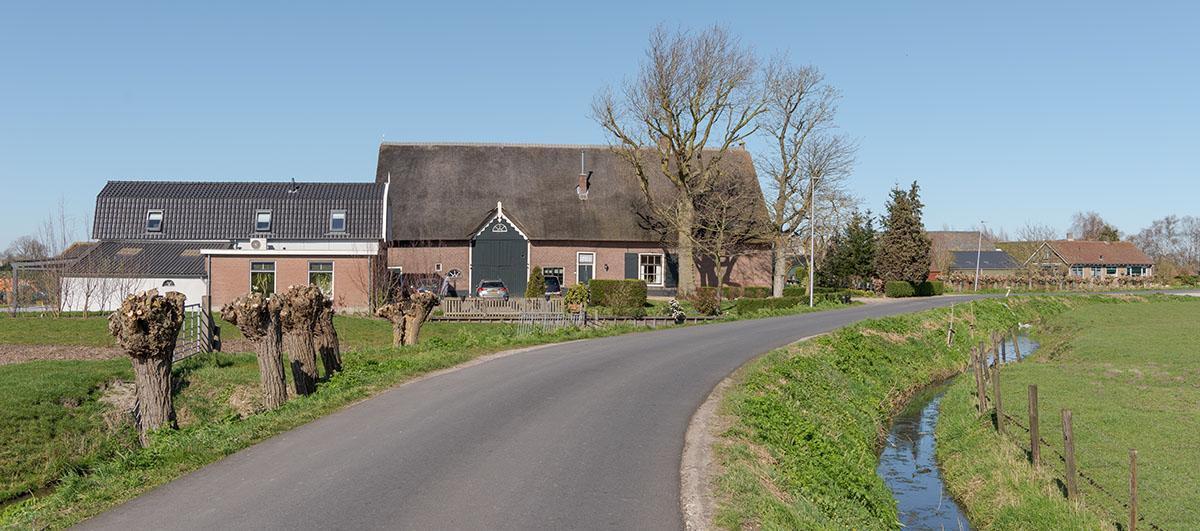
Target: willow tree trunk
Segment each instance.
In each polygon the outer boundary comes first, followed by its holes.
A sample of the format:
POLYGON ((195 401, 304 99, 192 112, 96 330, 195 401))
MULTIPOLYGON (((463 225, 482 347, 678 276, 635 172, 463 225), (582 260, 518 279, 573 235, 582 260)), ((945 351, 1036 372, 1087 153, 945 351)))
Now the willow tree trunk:
POLYGON ((414 294, 405 310, 403 345, 416 345, 419 340, 420 330, 439 301, 436 295, 426 292, 414 294))
POLYGON ((173 291, 162 297, 154 289, 126 297, 117 311, 110 315, 108 327, 118 344, 130 357, 134 372, 137 401, 136 422, 139 429, 139 440, 144 447, 149 444, 149 432, 166 427, 177 428, 172 399, 171 370, 176 341, 183 322, 185 296, 173 291))
POLYGON ((263 405, 266 410, 273 410, 283 405, 287 400, 287 392, 285 374, 282 359, 282 334, 279 320, 276 318, 269 321, 266 333, 257 341, 257 354, 263 405))
POLYGON ((317 319, 323 305, 323 295, 315 285, 289 287, 281 296, 283 306, 280 312, 283 335, 283 348, 289 359, 297 395, 308 395, 315 391, 318 377, 317 356, 314 339, 314 334, 317 323, 317 319))
POLYGON ((252 293, 241 297, 224 306, 221 311, 222 318, 237 327, 247 339, 255 342, 260 378, 263 405, 266 410, 274 410, 287 401, 285 374, 282 361, 282 327, 280 313, 283 306, 278 298, 268 298, 258 293, 252 293))
POLYGON ((327 299, 318 320, 316 341, 319 354, 325 371, 326 377, 330 377, 334 373, 342 370, 339 339, 333 321, 334 311, 331 302, 327 299))

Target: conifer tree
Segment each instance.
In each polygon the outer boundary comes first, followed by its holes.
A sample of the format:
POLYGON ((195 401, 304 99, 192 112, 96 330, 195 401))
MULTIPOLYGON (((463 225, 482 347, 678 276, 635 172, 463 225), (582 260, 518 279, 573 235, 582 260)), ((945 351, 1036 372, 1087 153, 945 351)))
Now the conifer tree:
POLYGON ((869 211, 865 215, 855 212, 841 233, 835 236, 830 250, 818 271, 823 284, 841 287, 863 288, 869 280, 875 277, 875 257, 877 233, 874 224, 873 217, 869 211))
POLYGON ((884 281, 901 280, 917 284, 927 279, 931 263, 931 242, 925 231, 921 217, 923 205, 919 199, 919 185, 914 181, 908 191, 897 188, 893 189, 887 207, 887 214, 882 220, 883 232, 879 239, 876 250, 875 267, 878 274, 884 281))

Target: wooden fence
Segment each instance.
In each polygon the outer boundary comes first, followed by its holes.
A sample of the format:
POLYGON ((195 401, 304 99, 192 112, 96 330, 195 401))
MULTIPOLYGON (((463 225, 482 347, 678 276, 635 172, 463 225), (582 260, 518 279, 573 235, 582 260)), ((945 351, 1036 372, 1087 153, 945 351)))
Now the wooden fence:
MULTIPOLYGON (((1100 495, 1128 511, 1127 520, 1123 522, 1125 530, 1134 531, 1141 522, 1152 529, 1163 529, 1138 513, 1137 449, 1130 449, 1129 458, 1128 493, 1124 496, 1116 494, 1117 488, 1103 486, 1095 477, 1082 471, 1076 461, 1076 450, 1072 412, 1068 408, 1061 411, 1062 442, 1060 451, 1042 436, 1038 408, 1038 385, 1028 385, 1028 412, 1025 420, 1004 411, 1001 389, 1001 370, 1009 356, 1004 334, 993 334, 989 340, 972 349, 971 367, 975 378, 977 412, 982 417, 990 417, 992 425, 1002 437, 1007 437, 1027 452, 1031 464, 1040 468, 1047 462, 1041 458, 1043 448, 1048 449, 1063 465, 1063 480, 1067 497, 1074 502, 1081 503, 1078 480, 1082 479, 1100 495), (1010 425, 1020 429, 1022 433, 1012 433, 1010 425)), ((1013 361, 1020 361, 1022 357, 1017 340, 1017 328, 1009 330, 1014 348, 1013 361)))
POLYGON ((544 299, 540 298, 520 298, 498 299, 466 298, 444 298, 438 308, 443 316, 450 317, 462 317, 471 318, 499 316, 508 317, 517 317, 524 313, 564 313, 564 304, 561 298, 544 299))

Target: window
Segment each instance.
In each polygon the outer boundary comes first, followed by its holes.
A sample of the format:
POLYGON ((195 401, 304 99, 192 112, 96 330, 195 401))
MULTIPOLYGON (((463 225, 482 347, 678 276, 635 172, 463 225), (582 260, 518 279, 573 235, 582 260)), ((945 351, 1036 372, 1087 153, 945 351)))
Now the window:
POLYGON ((149 232, 161 232, 162 228, 163 214, 163 210, 151 210, 147 212, 146 225, 146 230, 149 232))
POLYGON ((271 232, 271 210, 260 210, 256 212, 255 223, 255 232, 271 232))
POLYGON ((332 232, 339 233, 346 232, 346 210, 333 210, 330 212, 329 231, 332 232))
POLYGON ((318 287, 325 296, 331 297, 333 293, 333 284, 334 266, 333 262, 309 262, 309 284, 318 287))
POLYGON ((663 255, 659 254, 639 254, 639 270, 638 268, 639 279, 643 280, 648 286, 662 286, 664 278, 663 275, 663 255))
POLYGON ((171 280, 166 280, 162 283, 162 287, 174 287, 175 283, 171 280))
POLYGON ((452 279, 456 279, 462 277, 460 269, 450 269, 445 277, 452 279))
POLYGON ((1072 276, 1081 277, 1083 276, 1083 267, 1079 265, 1072 265, 1070 271, 1072 276))
POLYGON ((250 288, 252 292, 270 295, 275 292, 275 262, 252 262, 250 274, 250 288))
POLYGON ((1091 268, 1092 276, 1095 278, 1099 278, 1101 275, 1101 268, 1097 267, 1093 267, 1091 268))
POLYGON ((1128 266, 1128 273, 1130 276, 1139 277, 1144 275, 1144 267, 1140 266, 1128 266))
POLYGON ((560 286, 564 284, 564 268, 560 267, 544 267, 543 270, 543 276, 547 278, 552 277, 556 277, 560 286))
POLYGON ((587 283, 594 277, 594 271, 595 253, 589 252, 579 252, 577 255, 577 282, 582 284, 587 283))
POLYGON ((1117 267, 1115 266, 1108 266, 1106 269, 1105 274, 1108 276, 1116 276, 1117 274, 1117 267))
POLYGON ((434 271, 437 272, 441 272, 443 268, 443 267, 442 263, 435 263, 434 267, 434 271))

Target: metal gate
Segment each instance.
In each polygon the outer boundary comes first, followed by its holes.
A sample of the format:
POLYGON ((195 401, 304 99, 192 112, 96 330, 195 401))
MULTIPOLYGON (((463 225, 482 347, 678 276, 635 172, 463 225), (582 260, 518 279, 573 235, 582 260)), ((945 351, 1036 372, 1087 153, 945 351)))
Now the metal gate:
POLYGON ((194 355, 211 351, 211 318, 207 309, 201 304, 189 304, 184 307, 185 312, 183 323, 179 332, 173 357, 174 361, 182 360, 194 355))

